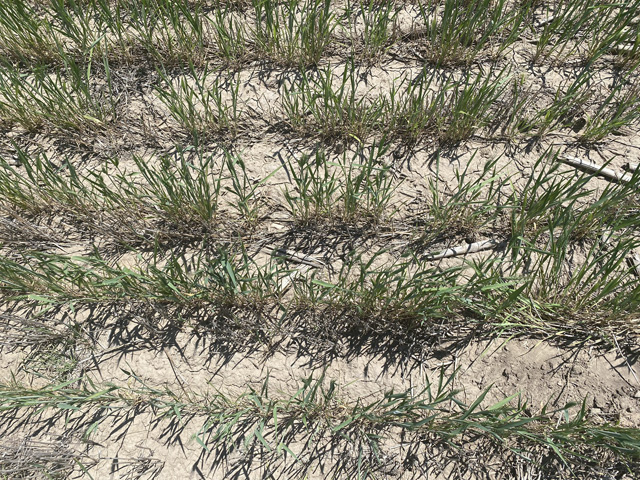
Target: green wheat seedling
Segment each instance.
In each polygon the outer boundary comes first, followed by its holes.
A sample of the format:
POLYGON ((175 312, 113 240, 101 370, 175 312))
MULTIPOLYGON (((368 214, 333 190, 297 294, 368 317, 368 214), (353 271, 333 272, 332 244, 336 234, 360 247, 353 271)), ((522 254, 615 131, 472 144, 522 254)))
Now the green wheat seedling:
POLYGON ((510 201, 512 234, 505 254, 514 265, 512 272, 517 271, 525 276, 526 296, 538 302, 546 304, 547 311, 584 312, 599 311, 606 319, 614 312, 625 313, 633 310, 638 301, 637 283, 624 261, 638 246, 639 242, 634 233, 637 227, 636 212, 638 174, 628 184, 609 186, 591 202, 586 200, 595 193, 588 185, 593 176, 572 172, 560 173, 557 163, 547 164, 557 156, 550 152, 538 161, 526 185, 516 191, 510 201), (577 242, 585 245, 585 260, 570 270, 566 260, 577 242), (606 233, 608 240, 604 243, 598 240, 606 233))
POLYGON ((138 45, 157 63, 167 68, 172 66, 203 65, 207 52, 206 24, 200 7, 187 0, 136 0, 132 2, 123 2, 119 0, 119 5, 126 9, 133 32, 132 36, 138 45))
POLYGON ((629 2, 604 4, 595 0, 575 0, 568 2, 557 2, 552 10, 546 10, 543 15, 543 19, 548 18, 542 29, 536 36, 536 51, 532 58, 535 63, 548 58, 560 62, 579 51, 586 61, 592 62, 615 47, 624 44, 631 38, 633 16, 640 6, 640 2, 633 0, 629 2))
POLYGON ((129 171, 121 170, 118 160, 114 160, 98 172, 89 172, 84 180, 104 200, 106 209, 124 208, 127 204, 134 206, 147 217, 153 217, 181 230, 189 227, 208 231, 213 228, 219 208, 219 199, 224 172, 221 162, 217 162, 214 155, 205 156, 199 151, 193 152, 180 150, 173 156, 162 156, 154 163, 134 155, 133 159, 136 169, 129 171))
POLYGON ((336 25, 334 16, 330 9, 331 0, 288 0, 279 3, 272 0, 252 0, 256 19, 255 29, 251 33, 251 37, 258 52, 275 62, 288 66, 294 66, 305 67, 317 64, 331 41, 333 31, 336 25))
POLYGON ((327 433, 335 414, 331 411, 339 405, 337 385, 333 380, 327 385, 323 374, 316 378, 311 376, 300 381, 300 386, 292 396, 274 396, 269 393, 269 376, 258 389, 250 388, 236 399, 219 392, 210 397, 209 405, 214 406, 210 411, 209 417, 194 438, 204 449, 211 445, 222 445, 233 450, 241 445, 246 448, 255 443, 265 447, 278 456, 286 454, 297 457, 289 445, 293 438, 313 436, 313 430, 323 430, 327 433))
POLYGON ((174 159, 162 157, 156 162, 150 162, 134 155, 135 171, 124 171, 116 159, 106 162, 102 168, 80 173, 73 166, 72 162, 66 162, 60 167, 55 167, 46 155, 28 155, 18 148, 19 171, 4 160, 0 160, 0 187, 4 194, 2 205, 7 211, 22 212, 33 217, 48 217, 52 215, 62 215, 74 223, 90 231, 99 233, 123 245, 174 238, 200 238, 218 231, 219 198, 223 182, 231 175, 224 170, 223 161, 217 162, 214 155, 205 156, 198 152, 192 155, 187 152, 179 152, 174 159))
POLYGON ((81 66, 69 57, 65 57, 65 67, 50 72, 46 67, 34 67, 27 73, 23 72, 15 65, 4 63, 0 69, 0 120, 10 123, 16 123, 28 130, 32 131, 46 126, 64 130, 82 131, 105 129, 108 123, 113 122, 116 118, 118 100, 114 95, 111 89, 110 71, 105 58, 103 67, 106 74, 106 89, 98 93, 93 86, 92 62, 85 66, 81 66))
MULTIPOLYGON (((16 148, 16 157, 20 166, 14 168, 4 159, 0 159, 0 187, 3 193, 1 205, 5 209, 21 212, 31 217, 50 217, 56 215, 68 216, 75 221, 98 227, 107 220, 104 212, 108 210, 118 221, 113 223, 127 224, 118 215, 118 211, 126 210, 133 206, 140 206, 133 198, 123 198, 103 181, 103 190, 94 187, 99 183, 94 180, 102 176, 99 172, 92 172, 89 177, 79 173, 70 161, 63 162, 58 168, 45 153, 29 155, 20 148, 16 148)), ((103 168, 102 175, 118 175, 114 169, 107 172, 103 168)), ((123 216, 135 217, 130 211, 123 216)))
MULTIPOLYGON (((534 243, 522 240, 518 242, 517 254, 514 248, 512 255, 516 256, 514 268, 523 272, 525 288, 518 293, 539 306, 539 312, 544 312, 552 319, 564 317, 567 321, 573 318, 586 325, 615 328, 618 332, 633 331, 634 325, 617 322, 620 316, 635 311, 640 301, 639 291, 634 273, 627 267, 625 260, 640 244, 638 240, 627 232, 614 230, 607 246, 594 241, 586 250, 584 263, 572 269, 568 266, 566 260, 576 246, 571 242, 574 231, 579 228, 580 214, 574 217, 554 219, 551 223, 546 242, 539 240, 534 243)), ((590 335, 597 335, 594 330, 590 335)))
POLYGON ((314 156, 303 156, 299 159, 287 161, 288 171, 295 186, 293 191, 287 188, 284 193, 285 199, 294 218, 303 225, 316 224, 324 222, 347 224, 367 223, 376 224, 382 219, 396 186, 389 167, 384 165, 380 160, 388 150, 388 144, 383 140, 373 146, 358 150, 349 158, 346 152, 339 161, 330 161, 326 153, 320 149, 314 156))
POLYGON ((225 155, 225 163, 230 179, 230 185, 225 186, 225 190, 231 194, 232 198, 229 203, 231 207, 235 209, 243 223, 245 227, 254 228, 261 217, 260 190, 262 186, 276 171, 273 172, 266 177, 255 181, 249 178, 244 161, 238 156, 227 153, 225 155))
POLYGON ((18 150, 18 159, 25 167, 24 172, 19 172, 3 158, 0 162, 0 188, 3 194, 2 203, 5 207, 9 205, 32 215, 37 215, 48 210, 59 202, 63 204, 85 204, 85 189, 73 178, 64 178, 50 163, 47 157, 38 155, 33 160, 25 154, 22 150, 18 150))
POLYGON ((103 55, 107 55, 113 64, 127 64, 135 62, 146 55, 142 48, 139 38, 137 39, 128 14, 128 3, 118 0, 114 3, 109 0, 91 0, 90 6, 83 3, 79 6, 81 11, 92 13, 96 19, 97 24, 103 33, 101 42, 97 46, 104 49, 103 55))
POLYGON ((536 128, 536 135, 541 137, 548 133, 560 128, 572 127, 576 118, 580 116, 584 111, 585 106, 589 104, 593 97, 593 93, 590 89, 592 81, 592 75, 588 65, 580 73, 568 86, 564 85, 558 87, 551 104, 539 110, 538 114, 531 119, 531 126, 536 128))
POLYGON ((398 9, 394 2, 390 0, 383 1, 371 0, 367 2, 353 2, 349 0, 346 5, 341 15, 341 23, 347 23, 346 28, 351 38, 351 45, 352 55, 359 59, 370 61, 378 59, 393 43, 397 35, 397 19, 398 9))
POLYGON ((400 86, 393 88, 388 99, 386 113, 392 130, 412 143, 424 136, 434 136, 443 143, 455 143, 468 138, 480 129, 489 125, 494 119, 493 106, 503 95, 509 86, 510 80, 508 72, 504 69, 498 73, 478 74, 465 73, 461 79, 454 74, 445 74, 444 78, 439 78, 439 72, 434 70, 430 74, 425 71, 415 80, 402 82, 400 86))
POLYGON ((232 220, 228 206, 237 212, 236 222, 245 227, 255 226, 261 217, 260 189, 269 177, 255 181, 249 178, 241 158, 227 153, 221 156, 194 151, 178 151, 173 157, 163 156, 153 161, 133 155, 134 168, 125 170, 117 159, 108 160, 101 168, 80 173, 73 166, 72 162, 65 162, 62 167, 55 167, 46 155, 29 155, 17 149, 21 172, 0 158, 0 187, 4 194, 2 206, 12 211, 20 211, 32 216, 46 218, 55 214, 63 215, 74 223, 124 245, 160 242, 171 239, 194 240, 220 236, 232 220), (224 192, 227 200, 223 205, 220 198, 224 192))
POLYGON ((596 15, 602 15, 597 7, 600 2, 593 0, 575 0, 567 2, 557 2, 553 10, 546 10, 544 17, 550 19, 536 38, 536 51, 533 57, 533 63, 552 57, 558 61, 571 55, 576 47, 575 38, 578 32, 588 28, 594 21, 596 15))
MULTIPOLYGON (((138 157, 133 157, 139 172, 146 181, 139 185, 130 175, 116 177, 125 198, 129 198, 133 203, 137 199, 145 199, 141 202, 144 212, 161 212, 160 219, 179 228, 178 235, 186 235, 188 230, 195 228, 203 235, 215 234, 230 218, 226 209, 224 221, 219 217, 222 210, 221 195, 226 192, 228 206, 236 211, 238 220, 243 227, 254 227, 261 218, 261 205, 260 200, 261 188, 274 172, 266 177, 255 181, 249 178, 243 159, 226 152, 219 158, 211 154, 206 156, 198 151, 191 155, 181 151, 177 154, 176 158, 162 157, 159 163, 151 167, 149 163, 138 157)), ((108 195, 103 187, 102 192, 108 195)))
POLYGON ((399 262, 381 267, 374 267, 375 255, 368 262, 355 261, 355 265, 347 263, 349 269, 355 267, 355 275, 352 279, 350 272, 342 271, 340 277, 341 283, 338 283, 338 305, 353 304, 352 310, 361 321, 373 320, 371 327, 384 329, 398 327, 409 330, 424 326, 439 319, 445 319, 451 315, 459 304, 456 293, 460 291, 455 282, 460 272, 459 268, 442 269, 415 261, 402 260, 399 262))
POLYGON ((343 439, 350 443, 363 441, 377 451, 380 432, 400 431, 406 438, 424 438, 426 434, 459 447, 471 436, 505 447, 513 442, 521 448, 541 448, 565 463, 575 459, 578 451, 607 449, 622 462, 632 462, 640 450, 640 436, 637 429, 606 424, 598 426, 588 419, 586 400, 579 405, 568 404, 558 409, 543 408, 536 414, 527 413, 531 409, 517 394, 503 398, 494 403, 487 402, 490 387, 481 392, 470 404, 462 401, 453 386, 453 375, 441 371, 436 382, 426 379, 426 386, 418 393, 389 391, 371 400, 344 401, 340 395, 340 384, 325 379, 324 375, 302 379, 296 393, 275 395, 270 392, 267 379, 259 389, 248 388, 246 392, 233 396, 220 392, 193 392, 177 393, 168 388, 149 385, 133 372, 127 372, 130 376, 129 386, 110 384, 100 385, 87 378, 81 387, 72 387, 75 379, 37 389, 17 382, 0 386, 0 411, 36 411, 83 412, 92 409, 97 415, 98 422, 107 412, 124 414, 133 408, 150 409, 166 420, 195 415, 208 417, 193 439, 205 449, 225 446, 230 449, 260 447, 279 456, 286 455, 296 459, 300 453, 293 443, 303 444, 311 438, 343 439))
POLYGON ((129 63, 149 60, 157 67, 171 68, 195 65, 203 68, 210 57, 222 57, 228 62, 233 63, 243 60, 249 52, 250 35, 242 16, 238 11, 238 7, 247 8, 251 2, 216 2, 216 8, 211 8, 207 4, 185 0, 175 2, 167 0, 137 0, 133 2, 118 0, 112 6, 109 0, 91 0, 96 12, 96 16, 102 23, 112 60, 129 63))
POLYGON ((525 75, 520 76, 512 79, 508 88, 505 92, 501 99, 498 100, 492 112, 493 121, 489 126, 489 130, 494 138, 511 139, 516 138, 528 132, 532 131, 535 127, 534 121, 538 96, 533 90, 531 84, 526 81, 525 75))
POLYGON ((438 84, 435 70, 428 76, 425 71, 415 80, 405 80, 398 86, 394 85, 390 93, 386 110, 390 124, 390 130, 395 132, 399 136, 405 138, 410 142, 415 142, 420 138, 429 134, 433 134, 437 129, 438 118, 446 115, 443 110, 448 88, 444 84, 440 89, 438 84))
POLYGON ((305 155, 296 160, 288 160, 287 169, 295 186, 293 190, 285 189, 284 196, 291 213, 296 220, 303 225, 312 224, 331 217, 334 206, 334 200, 337 195, 340 186, 336 170, 331 168, 328 160, 324 151, 318 151, 312 156, 305 155))
POLYGON ((194 140, 204 140, 216 136, 226 135, 232 137, 236 135, 240 126, 242 112, 239 106, 239 93, 240 77, 224 79, 219 74, 212 72, 205 68, 201 71, 196 71, 195 66, 190 65, 190 76, 180 76, 176 79, 170 78, 167 73, 159 72, 162 79, 162 84, 156 87, 156 93, 169 110, 173 117, 194 140))
MULTIPOLYGON (((145 180, 143 184, 133 183, 134 177, 121 175, 115 177, 119 184, 116 188, 125 200, 145 199, 139 202, 146 213, 162 212, 158 217, 185 232, 194 227, 204 233, 213 231, 217 225, 217 218, 224 171, 221 165, 216 165, 213 154, 206 157, 199 152, 194 156, 189 156, 182 151, 177 154, 175 159, 170 157, 161 157, 159 164, 153 165, 137 156, 133 158, 138 171, 145 180)), ((105 195, 110 195, 105 187, 104 176, 100 175, 100 191, 105 195)), ((93 176, 93 182, 96 186, 97 176, 93 176)))
MULTIPOLYGON (((17 158, 20 163, 20 171, 12 166, 4 159, 0 159, 0 186, 3 196, 0 208, 11 216, 16 215, 34 219, 42 218, 47 219, 57 215, 70 220, 75 224, 80 224, 91 231, 104 234, 109 238, 115 238, 122 243, 134 242, 139 236, 139 232, 144 231, 142 219, 140 215, 134 215, 131 209, 140 214, 139 190, 135 192, 135 198, 125 198, 113 189, 109 182, 105 182, 100 173, 94 171, 88 179, 77 171, 71 162, 65 162, 61 167, 56 167, 45 154, 29 155, 17 148, 17 158), (101 190, 95 186, 100 184, 105 187, 101 190)), ((107 178, 117 173, 111 169, 107 174, 107 178)))
POLYGON ((46 304, 62 304, 82 302, 86 304, 141 302, 189 306, 241 307, 254 310, 280 296, 280 279, 289 272, 273 262, 259 268, 245 252, 236 256, 222 250, 214 254, 204 253, 190 258, 170 255, 166 258, 153 257, 150 262, 139 258, 139 266, 127 267, 112 264, 97 254, 83 257, 66 256, 36 252, 25 253, 15 260, 4 257, 0 263, 0 290, 10 298, 46 304))
POLYGON ((584 142, 596 142, 601 141, 612 133, 616 133, 622 128, 630 125, 637 124, 640 119, 640 87, 636 84, 630 84, 624 80, 617 83, 611 90, 608 96, 602 101, 593 115, 587 115, 586 125, 580 135, 580 140, 584 142))
POLYGON ((312 76, 305 71, 301 71, 300 80, 284 86, 283 99, 284 112, 289 123, 293 129, 301 133, 319 135, 325 139, 336 138, 346 139, 353 138, 362 142, 383 125, 385 112, 385 102, 381 96, 370 98, 357 92, 358 74, 354 63, 350 62, 345 65, 341 75, 334 74, 332 68, 326 68, 318 72, 317 76, 312 76))
POLYGON ((532 168, 532 174, 528 176, 524 184, 515 188, 511 199, 506 202, 514 207, 510 211, 511 238, 516 242, 524 238, 535 239, 542 232, 547 230, 549 225, 548 220, 550 215, 554 212, 561 211, 568 205, 577 205, 580 201, 584 201, 592 192, 587 186, 590 176, 578 174, 574 171, 561 171, 561 164, 557 161, 559 152, 549 149, 538 158, 532 168))
POLYGON ((620 47, 626 47, 633 43, 638 34, 637 26, 632 25, 637 19, 637 12, 640 11, 640 0, 632 0, 632 1, 606 6, 600 5, 594 8, 595 19, 592 26, 585 36, 584 45, 585 52, 584 56, 587 61, 592 61, 606 54, 616 50, 620 47))
MULTIPOLYGON (((584 188, 591 198, 589 202, 584 199, 578 199, 578 195, 574 195, 574 199, 564 202, 564 206, 548 210, 549 222, 558 222, 570 233, 569 238, 575 242, 593 243, 612 235, 617 237, 619 232, 624 232, 631 234, 638 226, 636 214, 639 201, 636 176, 632 175, 627 183, 621 184, 610 184, 600 192, 594 189, 584 188)), ((582 183, 583 179, 590 181, 592 177, 584 174, 576 177, 576 183, 582 183)))
POLYGON ((242 15, 228 7, 223 9, 219 8, 215 9, 207 19, 209 21, 211 29, 210 36, 214 45, 217 55, 230 64, 235 64, 240 62, 244 59, 250 57, 250 38, 248 30, 243 19, 242 15))
POLYGON ((390 167, 384 164, 381 160, 389 150, 389 145, 384 138, 372 146, 366 149, 359 149, 349 163, 343 158, 341 167, 344 184, 341 190, 342 222, 353 222, 364 219, 374 225, 381 221, 386 212, 390 218, 393 213, 387 211, 394 191, 400 184, 394 181, 394 177, 390 167))
POLYGON ((170 67, 192 63, 202 65, 209 51, 207 28, 201 7, 186 0, 173 1, 165 0, 141 0, 129 1, 92 0, 88 2, 76 0, 53 0, 34 7, 22 0, 12 0, 0 9, 0 33, 6 40, 6 46, 12 50, 5 55, 15 59, 29 62, 60 63, 60 53, 72 56, 78 61, 92 50, 101 55, 106 55, 114 63, 128 62, 145 57, 156 64, 170 67))
MULTIPOLYGON (((622 189, 608 189, 593 204, 580 209, 566 208, 549 219, 549 240, 540 252, 539 246, 531 247, 538 255, 538 260, 527 266, 535 280, 533 287, 537 298, 560 305, 571 311, 599 312, 604 319, 623 313, 633 312, 640 301, 635 272, 624 262, 640 244, 634 232, 637 227, 635 219, 631 222, 624 215, 620 218, 620 204, 629 198, 629 191, 622 189), (591 240, 583 263, 567 273, 565 260, 576 238, 583 239, 593 231, 606 232, 606 241, 591 240)), ((531 254, 523 253, 524 258, 530 258, 531 254)))
POLYGON ((59 58, 59 35, 57 35, 51 22, 34 7, 23 0, 8 0, 0 3, 0 54, 6 59, 38 63, 56 62, 59 58))
POLYGON ((421 19, 423 23, 422 29, 412 35, 419 36, 425 47, 421 52, 431 63, 439 65, 454 64, 470 64, 482 51, 493 50, 492 55, 496 56, 515 41, 523 27, 529 19, 533 1, 528 1, 512 6, 505 0, 444 0, 428 0, 419 3, 421 19))
POLYGON ((456 236, 462 235, 474 239, 482 229, 488 227, 495 231, 496 223, 507 206, 501 205, 499 199, 509 180, 501 175, 497 168, 499 158, 486 162, 479 176, 470 178, 469 169, 475 159, 475 151, 463 171, 455 170, 455 183, 449 194, 444 194, 441 190, 438 179, 429 178, 428 183, 430 194, 427 201, 426 212, 427 219, 426 224, 427 231, 420 235, 422 241, 428 241, 434 238, 456 236))
POLYGON ((436 321, 454 321, 455 314, 463 303, 463 287, 457 284, 462 271, 461 266, 443 269, 409 256, 396 261, 384 260, 385 251, 381 250, 366 258, 355 252, 346 258, 339 272, 329 278, 319 278, 317 274, 301 278, 295 285, 296 303, 303 308, 319 311, 325 317, 331 318, 335 315, 355 328, 370 332, 374 331, 383 332, 402 330, 409 331, 427 327, 436 321))
POLYGON ((444 143, 454 143, 470 137, 477 130, 491 123, 493 119, 491 105, 501 97, 508 85, 510 77, 506 71, 502 70, 495 76, 491 73, 485 76, 481 75, 474 76, 466 75, 462 83, 462 88, 452 88, 448 99, 446 124, 439 126, 438 138, 444 143))
POLYGON ((618 43, 617 45, 612 45, 610 52, 617 54, 615 64, 618 68, 626 70, 630 72, 635 72, 640 65, 640 32, 637 21, 636 22, 633 27, 631 26, 617 39, 618 43))
POLYGON ((46 18, 53 18, 52 26, 62 38, 59 42, 59 48, 63 48, 67 55, 71 55, 79 59, 87 56, 91 51, 103 57, 108 53, 102 48, 107 41, 103 41, 106 36, 106 27, 104 21, 98 13, 96 8, 95 1, 88 2, 80 0, 51 0, 46 11, 40 13, 46 18))

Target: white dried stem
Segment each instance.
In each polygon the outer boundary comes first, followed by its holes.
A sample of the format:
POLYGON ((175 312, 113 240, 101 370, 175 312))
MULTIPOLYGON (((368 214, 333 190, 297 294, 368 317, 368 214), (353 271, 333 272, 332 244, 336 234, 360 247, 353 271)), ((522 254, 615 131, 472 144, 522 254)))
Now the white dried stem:
POLYGON ((594 162, 592 162, 578 158, 564 155, 564 156, 559 157, 559 160, 576 168, 583 169, 587 171, 592 172, 609 180, 617 182, 629 182, 632 178, 632 176, 626 173, 621 173, 609 168, 606 168, 594 162))

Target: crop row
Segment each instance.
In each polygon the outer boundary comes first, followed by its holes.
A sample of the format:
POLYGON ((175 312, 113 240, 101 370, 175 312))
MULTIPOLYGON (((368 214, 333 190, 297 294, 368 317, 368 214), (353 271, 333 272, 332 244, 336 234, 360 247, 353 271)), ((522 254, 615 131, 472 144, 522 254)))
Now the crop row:
POLYGON ((0 52, 3 56, 28 62, 59 63, 61 56, 86 56, 95 51, 107 55, 110 60, 131 64, 147 58, 157 65, 171 66, 197 64, 216 59, 232 64, 245 63, 254 59, 267 59, 282 65, 310 66, 336 51, 344 51, 361 60, 375 59, 395 45, 408 43, 430 62, 440 64, 468 63, 483 55, 496 56, 524 36, 536 42, 530 58, 535 62, 549 57, 555 60, 577 54, 589 62, 613 52, 623 55, 622 63, 633 65, 640 54, 638 39, 638 0, 606 4, 593 0, 573 0, 565 2, 486 0, 425 0, 414 5, 390 0, 361 2, 349 0, 345 4, 322 0, 255 0, 244 2, 216 2, 212 5, 186 0, 89 0, 54 0, 31 3, 25 0, 8 0, 0 5, 0 52))
MULTIPOLYGON (((337 69, 327 68, 308 73, 303 71, 297 76, 284 81, 278 92, 279 100, 271 106, 275 113, 260 112, 264 116, 275 115, 273 122, 284 120, 284 127, 294 135, 363 141, 381 134, 411 143, 427 138, 434 138, 442 144, 453 144, 480 134, 497 139, 510 139, 534 136, 539 137, 558 131, 577 131, 577 140, 585 143, 598 142, 626 127, 636 125, 640 117, 640 91, 634 74, 622 74, 596 91, 594 85, 602 84, 588 66, 574 78, 557 87, 553 95, 544 95, 524 76, 515 74, 508 68, 479 71, 447 72, 425 69, 414 76, 404 75, 386 92, 363 91, 358 67, 351 61, 337 69)), ((108 62, 83 67, 68 57, 65 67, 52 72, 45 68, 36 68, 27 73, 18 68, 7 65, 0 72, 0 121, 8 125, 16 124, 28 130, 54 129, 73 132, 104 131, 117 124, 126 109, 127 92, 114 85, 108 62)), ((153 92, 177 123, 177 131, 189 136, 192 142, 234 137, 251 128, 255 115, 240 92, 241 76, 207 69, 197 71, 192 67, 187 75, 174 76, 161 71, 153 92)))

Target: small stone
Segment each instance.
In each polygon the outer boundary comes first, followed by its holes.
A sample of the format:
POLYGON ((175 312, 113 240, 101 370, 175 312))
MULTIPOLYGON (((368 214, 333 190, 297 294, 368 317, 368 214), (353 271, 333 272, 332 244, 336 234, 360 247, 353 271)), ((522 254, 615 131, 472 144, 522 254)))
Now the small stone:
POLYGON ((591 414, 594 415, 600 415, 602 412, 603 411, 599 408, 592 408, 591 410, 591 414))
POLYGON ((634 398, 639 399, 640 399, 640 390, 639 390, 635 393, 634 398))

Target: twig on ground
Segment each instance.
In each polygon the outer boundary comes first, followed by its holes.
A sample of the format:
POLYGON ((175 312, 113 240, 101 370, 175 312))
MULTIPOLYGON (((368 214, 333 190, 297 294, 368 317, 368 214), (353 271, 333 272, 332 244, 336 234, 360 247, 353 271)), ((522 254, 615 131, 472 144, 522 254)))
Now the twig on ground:
POLYGON ((281 248, 271 250, 275 256, 281 257, 292 262, 306 265, 317 268, 322 268, 326 265, 323 262, 315 257, 309 255, 305 255, 297 252, 282 248, 281 248))
POLYGON ((617 182, 628 182, 631 180, 632 176, 626 173, 621 173, 617 172, 612 169, 606 168, 598 164, 575 157, 573 157, 564 155, 558 158, 559 160, 573 167, 586 170, 592 172, 609 180, 617 182))
POLYGON ((638 384, 640 385, 640 381, 637 376, 635 372, 635 371, 622 350, 619 345, 617 339, 615 335, 613 335, 613 339, 619 354, 624 359, 625 363, 629 369, 630 373, 631 373, 638 384))
POLYGON ((435 260, 478 252, 495 248, 506 243, 503 241, 499 241, 495 239, 489 239, 469 244, 450 248, 436 254, 427 255, 426 260, 435 260))
POLYGON ((165 354, 168 360, 176 378, 178 381, 184 393, 188 395, 188 394, 185 388, 186 381, 184 379, 174 363, 174 362, 166 347, 163 347, 163 351, 165 354))

